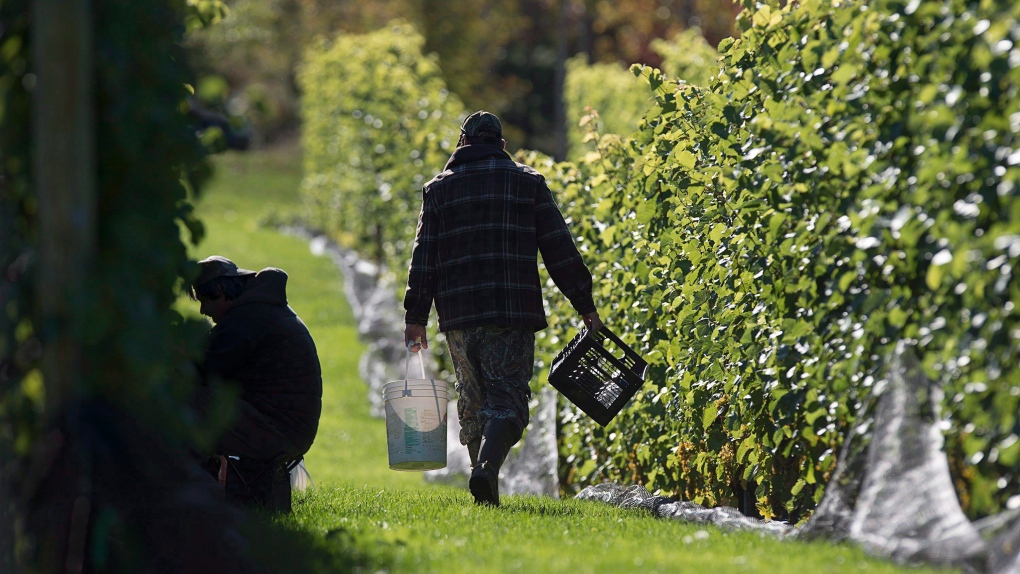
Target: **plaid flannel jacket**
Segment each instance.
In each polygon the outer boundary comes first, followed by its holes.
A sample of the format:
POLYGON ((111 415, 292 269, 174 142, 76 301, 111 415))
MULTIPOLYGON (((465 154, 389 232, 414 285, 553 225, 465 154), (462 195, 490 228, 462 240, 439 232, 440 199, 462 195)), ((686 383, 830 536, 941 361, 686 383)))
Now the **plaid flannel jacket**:
POLYGON ((481 326, 531 326, 537 331, 547 326, 536 257, 540 251, 550 276, 578 313, 585 314, 596 310, 592 295, 592 276, 584 264, 543 176, 530 167, 516 163, 500 147, 489 145, 468 145, 456 149, 442 172, 425 185, 404 300, 405 322, 426 325, 433 300, 439 317, 439 329, 445 331, 481 326))

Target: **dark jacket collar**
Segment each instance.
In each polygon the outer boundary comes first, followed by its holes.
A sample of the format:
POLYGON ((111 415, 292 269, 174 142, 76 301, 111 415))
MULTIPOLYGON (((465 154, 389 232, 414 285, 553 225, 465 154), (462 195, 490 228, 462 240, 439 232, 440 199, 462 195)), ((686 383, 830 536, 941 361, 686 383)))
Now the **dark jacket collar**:
POLYGON ((491 158, 505 159, 512 162, 512 158, 505 151, 494 145, 482 144, 474 144, 472 145, 467 145, 456 148, 445 166, 445 171, 459 165, 491 158))

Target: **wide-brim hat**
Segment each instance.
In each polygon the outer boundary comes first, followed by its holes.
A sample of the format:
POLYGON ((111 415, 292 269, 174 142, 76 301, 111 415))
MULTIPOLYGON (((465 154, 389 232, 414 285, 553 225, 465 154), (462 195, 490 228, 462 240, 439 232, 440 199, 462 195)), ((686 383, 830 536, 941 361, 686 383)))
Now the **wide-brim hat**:
POLYGON ((242 277, 256 275, 256 271, 240 268, 233 262, 225 257, 214 255, 202 260, 198 262, 200 269, 200 273, 194 284, 199 286, 220 277, 242 277))

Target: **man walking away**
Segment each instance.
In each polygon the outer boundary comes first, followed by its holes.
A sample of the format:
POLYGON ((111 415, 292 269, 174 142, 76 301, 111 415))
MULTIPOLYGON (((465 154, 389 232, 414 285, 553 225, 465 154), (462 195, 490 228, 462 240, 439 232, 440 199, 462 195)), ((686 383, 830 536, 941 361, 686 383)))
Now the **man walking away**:
POLYGON ((499 119, 489 112, 477 111, 464 120, 458 145, 442 172, 425 185, 405 296, 405 344, 428 349, 425 327, 434 301, 441 331, 445 333, 457 378, 458 412, 462 428, 459 441, 468 447, 472 470, 469 486, 476 503, 499 506, 498 473, 511 447, 519 441, 529 421, 530 380, 534 370, 534 332, 547 327, 537 261, 539 251, 554 282, 593 331, 603 326, 592 297, 592 276, 584 264, 543 176, 531 167, 514 162, 506 152, 499 119))

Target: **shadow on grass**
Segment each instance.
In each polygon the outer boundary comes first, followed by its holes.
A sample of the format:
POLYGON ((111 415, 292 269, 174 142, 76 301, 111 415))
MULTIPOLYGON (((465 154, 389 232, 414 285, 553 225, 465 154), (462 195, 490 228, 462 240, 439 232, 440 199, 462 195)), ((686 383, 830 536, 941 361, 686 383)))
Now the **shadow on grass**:
POLYGON ((358 550, 363 541, 341 531, 324 535, 289 523, 288 517, 239 508, 225 500, 221 486, 198 465, 194 455, 165 431, 151 429, 138 414, 103 398, 91 398, 74 403, 74 418, 52 431, 38 449, 49 463, 40 465, 28 507, 26 530, 36 534, 41 560, 70 565, 77 563, 81 571, 96 573, 215 572, 222 574, 339 573, 389 568, 391 547, 377 545, 378 554, 358 550))
POLYGON ((391 565, 381 556, 370 556, 358 550, 355 537, 346 529, 333 529, 319 535, 263 512, 248 510, 246 520, 240 531, 250 545, 248 555, 260 568, 262 572, 286 574, 294 572, 317 574, 371 571, 386 569, 391 565))

